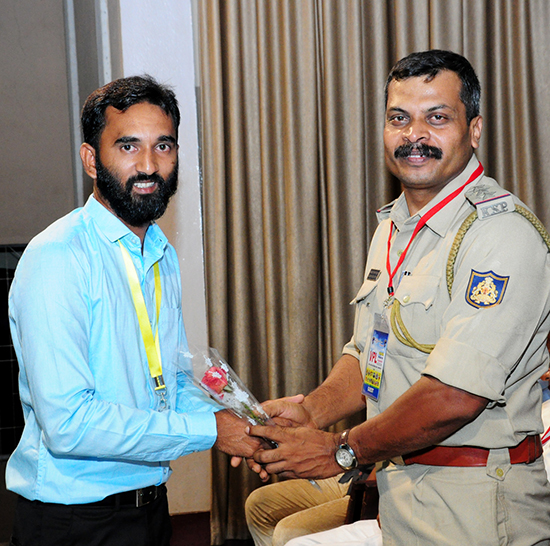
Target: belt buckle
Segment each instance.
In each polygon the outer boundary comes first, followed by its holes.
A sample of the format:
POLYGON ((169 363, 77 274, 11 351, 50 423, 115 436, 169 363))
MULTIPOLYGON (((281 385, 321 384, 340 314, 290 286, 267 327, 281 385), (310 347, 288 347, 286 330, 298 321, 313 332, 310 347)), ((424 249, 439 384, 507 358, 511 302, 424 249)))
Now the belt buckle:
POLYGON ((138 508, 146 505, 153 501, 157 498, 157 488, 153 486, 148 488, 138 489, 135 491, 136 495, 136 507, 138 508))

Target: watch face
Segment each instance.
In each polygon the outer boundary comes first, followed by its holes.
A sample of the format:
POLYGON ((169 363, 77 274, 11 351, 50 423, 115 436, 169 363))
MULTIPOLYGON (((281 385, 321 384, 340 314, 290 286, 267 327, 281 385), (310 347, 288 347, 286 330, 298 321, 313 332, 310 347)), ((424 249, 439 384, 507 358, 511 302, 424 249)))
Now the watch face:
POLYGON ((343 469, 347 470, 353 468, 355 465, 356 460, 354 455, 344 448, 340 448, 336 451, 335 458, 336 456, 336 461, 343 469))

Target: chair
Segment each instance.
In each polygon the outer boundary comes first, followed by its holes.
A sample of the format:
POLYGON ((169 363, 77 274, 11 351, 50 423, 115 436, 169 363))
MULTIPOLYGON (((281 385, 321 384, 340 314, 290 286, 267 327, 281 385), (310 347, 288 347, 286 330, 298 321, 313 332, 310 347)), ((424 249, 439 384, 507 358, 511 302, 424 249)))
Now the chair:
POLYGON ((353 482, 350 488, 350 498, 346 515, 345 524, 349 524, 359 520, 368 519, 376 519, 378 515, 378 511, 379 495, 376 482, 376 471, 373 469, 366 479, 353 482))

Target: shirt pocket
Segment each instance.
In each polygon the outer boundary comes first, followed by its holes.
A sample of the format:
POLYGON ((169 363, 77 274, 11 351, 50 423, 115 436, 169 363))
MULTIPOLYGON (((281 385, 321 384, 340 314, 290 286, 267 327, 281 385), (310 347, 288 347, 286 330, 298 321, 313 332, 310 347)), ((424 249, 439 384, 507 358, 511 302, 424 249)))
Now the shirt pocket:
POLYGON ((372 308, 378 290, 379 281, 365 280, 359 291, 350 304, 355 304, 354 342, 358 350, 363 353, 370 340, 374 322, 374 312, 372 308))
MULTIPOLYGON (((421 344, 434 344, 440 335, 441 313, 437 311, 435 303, 442 281, 442 276, 426 275, 411 275, 403 277, 395 294, 395 298, 400 304, 400 313, 403 324, 415 341, 421 344)), ((400 342, 396 348, 405 347, 400 342)))

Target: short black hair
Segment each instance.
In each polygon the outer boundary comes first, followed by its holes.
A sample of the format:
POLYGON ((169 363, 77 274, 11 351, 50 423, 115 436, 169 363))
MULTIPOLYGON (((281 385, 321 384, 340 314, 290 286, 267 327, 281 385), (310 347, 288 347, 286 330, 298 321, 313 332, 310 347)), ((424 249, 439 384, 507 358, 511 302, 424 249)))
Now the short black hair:
POLYGON ((402 80, 412 77, 426 76, 427 81, 431 81, 441 70, 448 70, 456 73, 461 80, 462 86, 460 98, 466 108, 466 114, 468 123, 480 114, 481 85, 474 69, 467 59, 461 55, 451 51, 433 49, 425 51, 411 53, 396 63, 389 73, 385 87, 385 105, 387 106, 389 84, 394 80, 402 80))
POLYGON ((117 79, 107 84, 90 94, 83 107, 81 115, 81 124, 84 141, 94 147, 95 151, 99 151, 99 141, 105 126, 105 111, 109 105, 123 112, 133 105, 146 102, 160 107, 172 120, 177 139, 180 116, 178 105, 174 92, 168 87, 160 84, 152 77, 147 75, 117 79))

